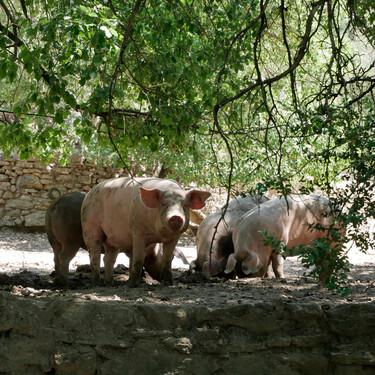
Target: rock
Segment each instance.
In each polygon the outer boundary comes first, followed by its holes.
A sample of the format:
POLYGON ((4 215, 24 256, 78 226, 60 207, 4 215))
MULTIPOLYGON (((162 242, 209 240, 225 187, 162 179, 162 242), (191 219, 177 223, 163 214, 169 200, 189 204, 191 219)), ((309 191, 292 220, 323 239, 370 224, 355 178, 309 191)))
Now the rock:
POLYGON ((187 337, 177 338, 171 337, 164 340, 164 343, 168 348, 176 350, 183 354, 189 354, 191 351, 193 347, 192 343, 191 343, 190 339, 186 338, 187 337))
POLYGON ((11 199, 7 201, 6 206, 8 208, 17 208, 27 210, 27 209, 31 209, 34 207, 34 203, 31 199, 31 198, 27 200, 21 199, 11 199))
POLYGON ((39 211, 35 212, 25 216, 25 226, 28 227, 44 227, 45 223, 45 211, 39 211))
POLYGON ((170 327, 186 327, 189 323, 189 316, 188 311, 183 307, 170 305, 166 305, 148 304, 147 306, 143 305, 137 305, 139 312, 138 318, 146 321, 154 326, 161 328, 170 327))
POLYGON ((270 333, 278 330, 286 324, 287 324, 285 312, 277 306, 267 303, 251 303, 247 304, 234 306, 229 306, 228 308, 212 310, 212 309, 202 307, 196 310, 197 321, 200 323, 206 322, 210 322, 221 325, 227 325, 229 321, 231 325, 238 327, 244 328, 256 334, 270 333))
POLYGON ((43 187, 38 177, 30 175, 24 175, 17 178, 16 186, 17 185, 19 189, 34 189, 41 190, 43 187))
POLYGON ((351 337, 366 335, 373 336, 375 332, 375 304, 359 304, 354 303, 350 304, 342 305, 329 310, 327 313, 330 318, 329 323, 331 331, 337 335, 351 337))
POLYGON ((40 281, 40 276, 36 273, 25 270, 11 277, 12 283, 16 285, 20 285, 33 287, 39 283, 40 281))
POLYGON ((3 196, 4 199, 10 199, 14 197, 14 194, 10 191, 9 190, 5 192, 3 196))
POLYGON ((11 281, 11 277, 4 273, 0 273, 0 285, 9 285, 11 281))
POLYGON ((375 358, 374 354, 373 354, 368 351, 356 351, 352 349, 347 352, 348 348, 343 348, 346 350, 342 352, 331 353, 331 358, 332 362, 339 364, 352 365, 370 365, 375 366, 375 358))
POLYGON ((82 375, 94 375, 96 372, 96 355, 95 350, 88 346, 79 346, 78 348, 65 346, 54 355, 56 372, 58 374, 64 374, 71 375, 69 374, 82 375))
POLYGON ((91 177, 88 175, 80 175, 82 176, 78 176, 77 180, 81 183, 87 185, 91 184, 91 177))

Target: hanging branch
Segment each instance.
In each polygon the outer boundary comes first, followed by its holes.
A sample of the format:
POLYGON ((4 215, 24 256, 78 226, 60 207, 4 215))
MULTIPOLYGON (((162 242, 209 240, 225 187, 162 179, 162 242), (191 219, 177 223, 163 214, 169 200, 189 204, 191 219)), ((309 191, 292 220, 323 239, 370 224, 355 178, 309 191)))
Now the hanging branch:
POLYGON ((125 168, 133 179, 133 176, 130 167, 125 162, 114 141, 111 132, 112 109, 113 95, 114 87, 115 89, 117 79, 120 72, 124 54, 130 38, 130 34, 132 29, 134 20, 138 12, 141 5, 145 0, 137 0, 137 1, 134 7, 127 26, 124 37, 121 47, 120 52, 114 73, 112 74, 111 81, 109 89, 109 106, 107 115, 104 118, 107 128, 108 135, 111 142, 125 168))
POLYGON ((249 92, 254 90, 262 85, 266 86, 278 81, 288 75, 296 69, 299 65, 308 51, 308 47, 311 36, 312 26, 314 19, 314 17, 318 10, 323 7, 327 0, 321 0, 315 3, 309 15, 306 23, 305 32, 298 50, 294 58, 293 64, 281 73, 271 78, 266 79, 261 81, 257 81, 251 85, 241 90, 235 95, 231 97, 224 99, 215 105, 214 112, 217 112, 223 107, 227 104, 236 100, 240 98, 249 92))

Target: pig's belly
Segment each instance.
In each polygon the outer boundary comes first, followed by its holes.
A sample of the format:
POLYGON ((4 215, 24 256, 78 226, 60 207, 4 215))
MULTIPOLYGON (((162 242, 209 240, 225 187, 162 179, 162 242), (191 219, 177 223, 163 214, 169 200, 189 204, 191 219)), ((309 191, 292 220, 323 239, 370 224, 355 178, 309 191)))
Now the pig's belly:
POLYGON ((108 228, 107 230, 103 230, 106 236, 105 242, 110 246, 114 247, 115 248, 121 248, 125 250, 133 248, 132 247, 132 235, 130 231, 128 231, 124 228, 116 230, 108 228))
MULTIPOLYGON (((111 225, 103 225, 103 230, 106 237, 105 242, 110 246, 116 248, 120 248, 126 251, 129 250, 130 252, 133 246, 133 234, 130 228, 124 226, 118 227, 113 224, 111 225)), ((138 233, 134 235, 140 236, 144 243, 146 247, 152 244, 159 243, 164 243, 174 239, 177 236, 164 236, 159 233, 151 233, 146 227, 136 232, 138 233)))

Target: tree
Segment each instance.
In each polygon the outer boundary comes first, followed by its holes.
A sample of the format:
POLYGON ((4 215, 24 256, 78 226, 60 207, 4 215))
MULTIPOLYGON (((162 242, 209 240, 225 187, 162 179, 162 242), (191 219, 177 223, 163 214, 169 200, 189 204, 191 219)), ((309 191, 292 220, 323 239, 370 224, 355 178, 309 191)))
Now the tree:
POLYGON ((229 192, 233 189, 248 191, 272 189, 282 196, 294 191, 322 190, 345 210, 342 219, 349 227, 348 235, 366 248, 371 238, 359 234, 357 230, 367 217, 374 217, 374 96, 375 74, 373 62, 375 35, 375 6, 372 1, 308 0, 196 1, 139 0, 132 2, 110 1, 52 1, 0 0, 3 12, 0 18, 0 71, 2 100, 0 110, 3 115, 0 129, 3 149, 10 150, 17 146, 24 158, 37 153, 46 160, 58 149, 64 154, 78 138, 86 150, 114 150, 120 162, 130 170, 133 162, 148 165, 156 161, 184 182, 194 179, 201 183, 225 185, 229 192), (348 181, 344 188, 338 188, 337 183, 345 177, 348 181))

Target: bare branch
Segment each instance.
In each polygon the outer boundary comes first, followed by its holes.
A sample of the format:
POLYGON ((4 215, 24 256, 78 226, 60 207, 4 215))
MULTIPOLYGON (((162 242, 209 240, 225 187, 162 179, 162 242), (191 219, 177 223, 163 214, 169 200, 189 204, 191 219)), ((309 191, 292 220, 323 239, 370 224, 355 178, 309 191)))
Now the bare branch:
POLYGON ((116 66, 113 74, 111 79, 111 83, 109 89, 109 105, 108 114, 103 117, 107 126, 108 135, 111 142, 125 168, 133 178, 131 169, 123 159, 121 154, 118 149, 118 148, 113 139, 111 132, 112 109, 113 95, 113 91, 115 87, 118 76, 120 72, 120 68, 122 63, 124 54, 130 38, 130 34, 132 29, 134 20, 138 12, 141 5, 145 0, 137 0, 137 1, 134 7, 127 26, 124 37, 121 47, 120 52, 116 66))
POLYGON ((224 106, 229 103, 238 99, 249 92, 262 85, 269 85, 280 80, 291 73, 297 68, 307 52, 310 39, 311 35, 312 26, 314 19, 315 15, 321 7, 325 4, 327 0, 321 0, 315 3, 308 17, 305 28, 305 33, 299 48, 297 52, 292 65, 288 67, 285 71, 271 78, 255 82, 255 83, 240 91, 234 96, 223 100, 216 104, 214 108, 214 112, 217 111, 224 106))

